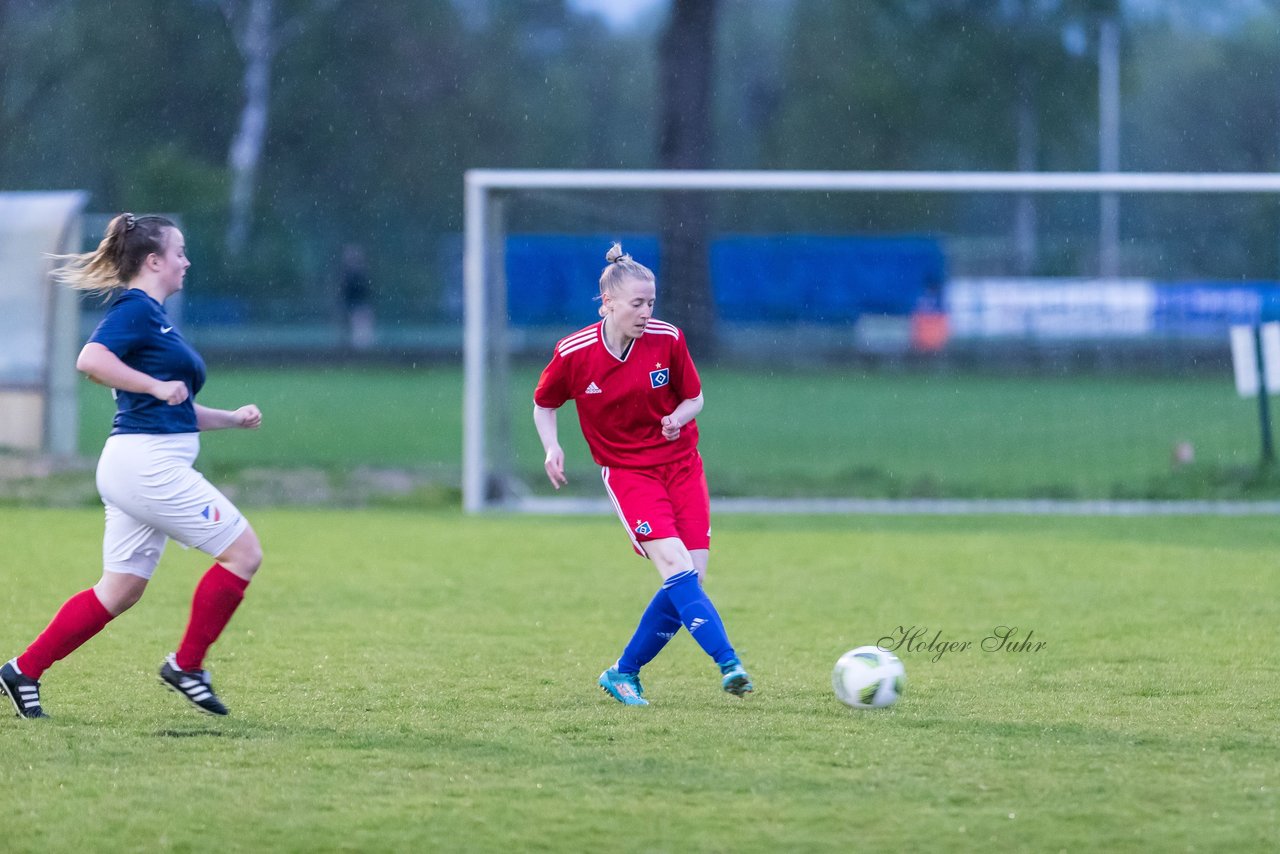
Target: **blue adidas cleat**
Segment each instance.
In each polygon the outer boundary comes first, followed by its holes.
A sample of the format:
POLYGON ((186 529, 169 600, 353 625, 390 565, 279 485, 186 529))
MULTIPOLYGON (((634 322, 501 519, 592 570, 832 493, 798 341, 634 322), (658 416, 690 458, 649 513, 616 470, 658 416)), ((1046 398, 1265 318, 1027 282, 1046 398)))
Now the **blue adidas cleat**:
POLYGON ((733 658, 719 664, 722 675, 722 687, 725 692, 740 697, 753 691, 753 684, 749 676, 738 660, 733 658))
POLYGON ((637 674, 628 674, 619 672, 615 666, 603 671, 598 681, 602 690, 620 703, 630 706, 646 706, 650 704, 643 697, 643 690, 637 674))

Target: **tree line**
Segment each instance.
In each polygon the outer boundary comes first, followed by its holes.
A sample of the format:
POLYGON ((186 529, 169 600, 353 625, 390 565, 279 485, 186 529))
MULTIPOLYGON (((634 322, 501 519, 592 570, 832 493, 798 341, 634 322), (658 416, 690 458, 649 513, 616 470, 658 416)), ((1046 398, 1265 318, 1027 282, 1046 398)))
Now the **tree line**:
MULTIPOLYGON (((1091 170, 1098 168, 1099 22, 1114 21, 1120 34, 1120 167, 1125 170, 1272 171, 1280 158, 1280 15, 1270 3, 1121 2, 1117 0, 879 0, 843 4, 820 0, 671 0, 631 27, 616 30, 564 0, 141 0, 108 4, 78 0, 0 0, 0 190, 83 188, 92 192, 94 210, 169 210, 184 217, 200 294, 245 299, 262 318, 322 315, 332 310, 337 260, 345 243, 367 247, 379 303, 403 317, 440 317, 461 225, 463 171, 473 167, 798 169, 1091 170)), ((598 231, 663 230, 674 259, 698 256, 710 231, 792 229, 865 232, 992 230, 1042 236, 1031 252, 1008 258, 1009 272, 1055 273, 1078 261, 1055 235, 1088 232, 1091 212, 1074 202, 994 209, 994 200, 921 198, 825 199, 570 198, 551 194, 513 212, 513 227, 598 231)), ((1280 222, 1269 199, 1238 200, 1202 209, 1158 199, 1125 205, 1130 267, 1158 258, 1169 275, 1275 276, 1280 222)), ((679 301, 695 308, 703 285, 694 281, 679 301)))

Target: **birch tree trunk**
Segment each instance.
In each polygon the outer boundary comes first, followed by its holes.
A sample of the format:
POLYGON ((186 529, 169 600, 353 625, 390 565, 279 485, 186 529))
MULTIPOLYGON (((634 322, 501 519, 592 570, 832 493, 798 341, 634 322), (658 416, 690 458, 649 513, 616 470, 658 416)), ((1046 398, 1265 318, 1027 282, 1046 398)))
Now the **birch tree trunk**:
POLYGON ((224 0, 223 7, 244 63, 242 82, 244 100, 236 133, 231 143, 228 155, 228 164, 231 174, 228 224, 225 239, 225 245, 229 258, 234 259, 241 255, 247 246, 256 192, 256 181, 265 141, 269 115, 271 65, 278 46, 274 22, 274 0, 224 0))

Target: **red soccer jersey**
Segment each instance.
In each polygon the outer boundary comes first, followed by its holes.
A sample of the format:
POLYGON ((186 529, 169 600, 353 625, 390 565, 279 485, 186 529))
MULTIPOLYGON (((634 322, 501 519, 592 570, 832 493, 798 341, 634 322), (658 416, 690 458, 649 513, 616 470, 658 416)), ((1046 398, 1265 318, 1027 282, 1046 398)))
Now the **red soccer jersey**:
POLYGON ((633 341, 623 359, 610 352, 603 341, 603 322, 594 324, 560 340, 537 385, 533 399, 540 408, 557 409, 568 400, 575 399, 580 425, 595 462, 602 466, 637 468, 666 464, 690 454, 698 445, 696 419, 683 426, 679 438, 670 442, 662 436, 661 419, 669 414, 684 400, 694 398, 701 394, 701 383, 680 329, 668 323, 650 318, 641 337, 633 341))

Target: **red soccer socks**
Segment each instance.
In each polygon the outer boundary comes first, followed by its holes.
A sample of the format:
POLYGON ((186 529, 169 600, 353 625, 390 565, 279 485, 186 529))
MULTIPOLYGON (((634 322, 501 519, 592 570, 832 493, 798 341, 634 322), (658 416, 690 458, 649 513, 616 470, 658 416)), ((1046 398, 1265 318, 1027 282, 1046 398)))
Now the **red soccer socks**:
POLYGON ((176 654, 177 667, 184 671, 199 671, 203 669, 203 662, 208 649, 219 637, 242 600, 249 582, 237 576, 216 562, 201 579, 194 593, 190 619, 184 636, 176 654))
POLYGON ((55 662, 61 660, 101 631, 113 617, 101 603, 94 590, 90 588, 74 595, 64 603, 48 626, 17 660, 18 669, 29 678, 39 680, 45 671, 55 662))

